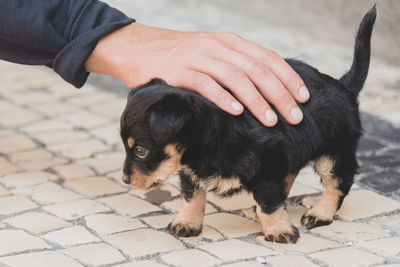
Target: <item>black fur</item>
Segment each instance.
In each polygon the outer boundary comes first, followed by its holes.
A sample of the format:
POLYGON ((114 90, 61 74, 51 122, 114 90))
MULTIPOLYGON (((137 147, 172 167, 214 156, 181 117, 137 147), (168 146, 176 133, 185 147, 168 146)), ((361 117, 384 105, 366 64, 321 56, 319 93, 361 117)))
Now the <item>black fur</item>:
MULTIPOLYGON (((357 94, 361 89, 368 73, 369 63, 371 33, 376 14, 375 6, 364 18, 360 26, 356 41, 354 59, 351 69, 339 81, 298 60, 290 59, 286 60, 290 65, 302 78, 310 92, 311 98, 307 103, 299 105, 305 117, 300 124, 294 126, 287 123, 280 115, 277 125, 272 128, 264 127, 247 109, 239 116, 233 116, 223 111, 203 97, 192 91, 183 88, 173 87, 158 79, 154 79, 149 83, 134 89, 130 93, 127 106, 121 118, 121 135, 127 151, 124 173, 129 175, 135 167, 146 174, 154 170, 166 156, 162 150, 168 144, 178 144, 182 149, 181 165, 190 169, 197 179, 209 179, 216 176, 224 178, 238 177, 244 189, 253 193, 255 199, 265 213, 272 213, 284 204, 286 197, 284 178, 290 174, 297 174, 308 162, 325 155, 334 160, 333 174, 339 181, 339 189, 345 196, 350 189, 357 168, 356 151, 357 143, 362 131, 358 108, 357 94), (135 157, 126 142, 127 138, 132 136, 138 144, 151 150, 149 156, 145 161, 135 157)), ((193 178, 181 171, 183 195, 187 200, 191 198, 198 184, 192 182, 193 178)), ((297 230, 289 238, 297 240, 299 234, 297 230)), ((339 209, 343 198, 338 203, 339 209)), ((326 222, 315 222, 320 225, 326 222)), ((169 230, 176 234, 174 229, 169 230)))

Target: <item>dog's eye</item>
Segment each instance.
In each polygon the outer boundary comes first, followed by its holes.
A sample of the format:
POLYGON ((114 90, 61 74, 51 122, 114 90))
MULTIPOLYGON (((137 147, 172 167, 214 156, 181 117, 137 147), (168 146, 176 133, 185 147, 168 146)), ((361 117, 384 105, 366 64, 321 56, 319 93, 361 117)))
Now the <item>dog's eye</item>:
POLYGON ((142 159, 146 158, 148 154, 148 150, 143 147, 139 146, 136 146, 134 152, 135 150, 135 155, 140 158, 142 159))

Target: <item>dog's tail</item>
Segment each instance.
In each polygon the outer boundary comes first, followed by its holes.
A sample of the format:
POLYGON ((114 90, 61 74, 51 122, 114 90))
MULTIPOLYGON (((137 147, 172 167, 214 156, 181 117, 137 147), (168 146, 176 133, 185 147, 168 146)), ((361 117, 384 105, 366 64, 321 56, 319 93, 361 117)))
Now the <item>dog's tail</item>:
POLYGON ((376 19, 376 6, 375 4, 364 17, 360 24, 356 38, 352 65, 349 71, 344 75, 339 80, 351 91, 356 95, 360 92, 363 86, 368 74, 370 60, 371 46, 371 35, 373 28, 374 23, 376 19))

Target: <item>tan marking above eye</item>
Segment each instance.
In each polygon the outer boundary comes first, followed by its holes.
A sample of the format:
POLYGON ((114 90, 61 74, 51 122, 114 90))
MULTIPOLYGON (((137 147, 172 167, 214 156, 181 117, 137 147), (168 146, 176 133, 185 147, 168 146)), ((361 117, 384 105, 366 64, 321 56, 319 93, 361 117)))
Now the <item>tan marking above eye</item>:
POLYGON ((135 140, 131 137, 129 137, 127 141, 129 149, 130 148, 132 148, 134 146, 135 142, 135 140))

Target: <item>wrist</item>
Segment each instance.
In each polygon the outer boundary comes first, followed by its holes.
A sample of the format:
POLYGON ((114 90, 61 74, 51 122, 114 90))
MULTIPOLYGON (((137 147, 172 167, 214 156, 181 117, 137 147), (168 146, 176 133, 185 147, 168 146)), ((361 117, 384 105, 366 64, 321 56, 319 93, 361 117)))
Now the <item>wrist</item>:
POLYGON ((100 38, 95 48, 85 63, 85 67, 87 72, 99 73, 109 75, 118 78, 129 84, 123 79, 124 75, 123 73, 126 59, 126 48, 128 44, 132 50, 132 45, 129 45, 130 40, 128 40, 129 34, 126 34, 135 22, 128 25, 123 27, 100 38))

